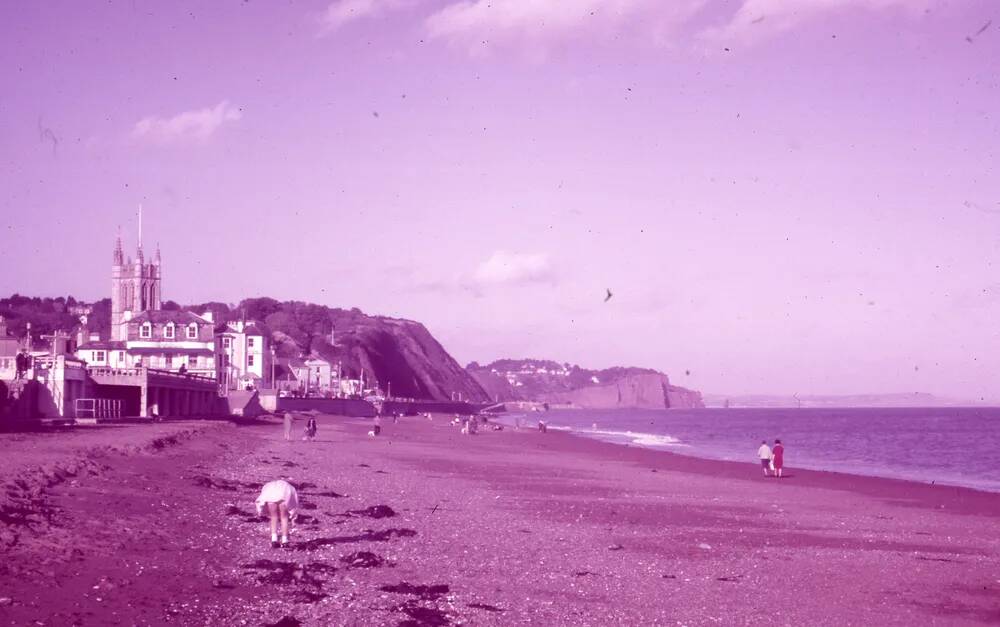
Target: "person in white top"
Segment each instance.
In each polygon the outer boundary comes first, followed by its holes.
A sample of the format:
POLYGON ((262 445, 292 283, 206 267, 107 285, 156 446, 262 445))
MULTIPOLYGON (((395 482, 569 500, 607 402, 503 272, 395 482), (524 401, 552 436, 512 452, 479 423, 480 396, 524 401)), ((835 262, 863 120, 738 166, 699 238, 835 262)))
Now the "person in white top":
POLYGON ((299 506, 296 488, 286 481, 281 479, 265 483, 255 503, 258 516, 262 515, 266 506, 270 517, 271 542, 273 548, 279 548, 277 531, 279 518, 281 525, 281 547, 286 548, 289 543, 288 537, 289 533, 289 519, 295 519, 299 506))
POLYGON ((757 453, 762 465, 763 473, 765 477, 769 475, 769 469, 772 456, 772 452, 766 441, 763 441, 757 453))

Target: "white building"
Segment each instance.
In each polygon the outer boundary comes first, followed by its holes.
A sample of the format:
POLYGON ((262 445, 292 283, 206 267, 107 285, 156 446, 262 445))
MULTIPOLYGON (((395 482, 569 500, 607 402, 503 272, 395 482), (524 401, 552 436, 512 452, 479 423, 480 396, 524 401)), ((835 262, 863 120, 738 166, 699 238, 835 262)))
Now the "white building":
POLYGON ((200 316, 190 312, 154 310, 142 312, 133 317, 127 312, 117 336, 127 339, 112 341, 89 341, 77 347, 76 354, 90 366, 117 368, 129 368, 141 366, 154 369, 204 375, 215 379, 216 373, 212 315, 209 311, 200 316))
POLYGON ((226 390, 271 389, 273 372, 272 367, 272 354, 268 335, 258 324, 251 322, 238 321, 227 324, 223 331, 216 333, 215 344, 217 376, 221 388, 226 390))

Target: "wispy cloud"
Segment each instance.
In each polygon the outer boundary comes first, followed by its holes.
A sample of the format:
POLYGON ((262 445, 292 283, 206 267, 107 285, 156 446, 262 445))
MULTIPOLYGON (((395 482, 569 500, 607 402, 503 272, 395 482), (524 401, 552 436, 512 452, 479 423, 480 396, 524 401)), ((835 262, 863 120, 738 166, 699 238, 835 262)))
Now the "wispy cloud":
POLYGON ((738 40, 750 42, 767 38, 781 32, 788 31, 800 25, 839 11, 852 10, 874 11, 899 10, 912 16, 919 16, 941 0, 745 0, 729 20, 721 26, 708 29, 701 34, 707 39, 738 40))
POLYGON ((912 17, 923 15, 928 9, 944 4, 948 0, 739 0, 731 10, 708 0, 506 0, 458 0, 447 4, 424 19, 428 36, 464 46, 474 53, 487 51, 493 46, 516 47, 532 55, 543 54, 549 47, 577 39, 593 40, 627 36, 635 40, 644 40, 656 45, 681 45, 691 39, 756 41, 763 40, 838 11, 879 12, 894 10, 912 17), (715 15, 715 25, 705 26, 710 13, 717 14, 720 6, 723 15, 715 15))
POLYGON ((495 252, 492 256, 480 263, 473 275, 474 281, 481 285, 519 284, 548 282, 553 280, 553 270, 548 255, 540 253, 513 253, 501 250, 495 252))
POLYGON ((376 17, 390 11, 403 8, 413 0, 335 0, 327 8, 322 15, 321 20, 324 31, 328 32, 339 28, 351 22, 368 17, 376 17))
POLYGON ((163 143, 194 140, 203 141, 212 136, 219 128, 228 123, 242 119, 242 111, 224 100, 213 107, 182 112, 170 117, 147 116, 134 125, 131 135, 133 139, 163 143))
POLYGON ((454 273, 449 276, 434 276, 408 268, 390 274, 398 279, 401 274, 407 276, 402 282, 405 289, 415 292, 456 295, 464 294, 479 298, 484 297, 491 289, 506 287, 522 287, 531 285, 556 284, 557 275, 548 255, 543 253, 521 253, 498 250, 472 268, 454 273))
POLYGON ((552 2, 536 0, 507 0, 503 3, 492 0, 463 0, 448 5, 425 19, 429 36, 468 46, 475 51, 493 44, 518 43, 537 50, 552 44, 575 38, 614 35, 629 27, 648 28, 651 35, 663 31, 664 24, 674 25, 685 20, 705 4, 706 0, 571 0, 552 2))

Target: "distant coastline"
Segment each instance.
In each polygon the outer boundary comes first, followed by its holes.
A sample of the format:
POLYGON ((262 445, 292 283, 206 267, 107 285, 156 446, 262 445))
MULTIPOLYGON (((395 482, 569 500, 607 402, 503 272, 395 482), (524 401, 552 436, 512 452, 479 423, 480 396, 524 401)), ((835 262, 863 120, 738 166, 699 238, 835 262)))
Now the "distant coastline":
POLYGON ((703 394, 705 406, 711 408, 796 408, 859 408, 870 407, 874 408, 907 407, 988 407, 1000 405, 999 403, 982 400, 976 401, 937 396, 929 393, 918 392, 912 393, 862 394, 834 395, 777 395, 755 394, 729 395, 710 393, 703 394))

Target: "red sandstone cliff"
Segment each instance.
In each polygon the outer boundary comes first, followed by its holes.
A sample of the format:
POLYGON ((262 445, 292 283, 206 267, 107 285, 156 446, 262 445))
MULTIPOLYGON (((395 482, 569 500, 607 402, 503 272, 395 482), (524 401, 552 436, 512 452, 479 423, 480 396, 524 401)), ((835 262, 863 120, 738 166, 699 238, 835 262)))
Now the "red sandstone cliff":
POLYGON ((670 385, 668 376, 661 374, 633 374, 604 385, 596 385, 582 388, 568 392, 558 392, 546 395, 539 399, 550 403, 567 404, 575 407, 599 409, 626 408, 658 409, 667 408, 692 408, 704 406, 699 392, 670 385))
POLYGON ((700 392, 672 385, 667 375, 650 369, 618 368, 596 371, 544 360, 501 360, 485 366, 473 363, 466 368, 493 400, 502 401, 520 400, 563 404, 581 408, 607 409, 614 408, 704 408, 700 392))

